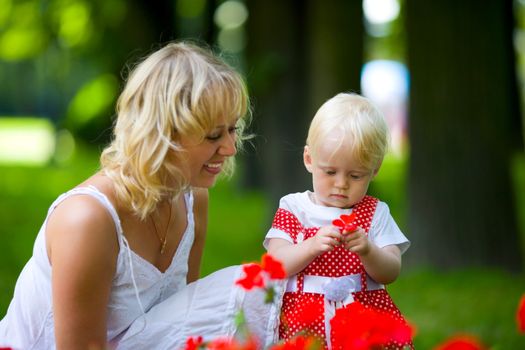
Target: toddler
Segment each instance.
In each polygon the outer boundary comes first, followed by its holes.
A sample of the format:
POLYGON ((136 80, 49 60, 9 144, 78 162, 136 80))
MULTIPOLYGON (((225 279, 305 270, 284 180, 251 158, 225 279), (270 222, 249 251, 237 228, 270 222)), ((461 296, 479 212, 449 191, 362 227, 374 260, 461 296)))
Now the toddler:
MULTIPOLYGON (((289 339, 298 332, 305 331, 324 339, 325 347, 329 347, 335 335, 330 332, 330 320, 338 308, 347 306, 355 300, 368 307, 390 314, 396 319, 405 321, 385 289, 385 285, 391 283, 398 277, 401 267, 401 254, 406 251, 410 244, 393 219, 386 204, 367 194, 368 186, 379 170, 388 146, 388 129, 382 114, 369 100, 356 94, 340 93, 322 105, 311 122, 303 157, 305 167, 312 175, 313 191, 289 194, 282 198, 264 244, 269 253, 282 262, 289 277, 283 300, 279 334, 281 339, 289 339), (311 319, 305 325, 304 315, 311 319), (344 220, 334 221, 342 215, 344 220), (353 224, 347 224, 355 218, 353 224)), ((393 340, 388 344, 387 349, 413 348, 411 343, 401 344, 393 340)))

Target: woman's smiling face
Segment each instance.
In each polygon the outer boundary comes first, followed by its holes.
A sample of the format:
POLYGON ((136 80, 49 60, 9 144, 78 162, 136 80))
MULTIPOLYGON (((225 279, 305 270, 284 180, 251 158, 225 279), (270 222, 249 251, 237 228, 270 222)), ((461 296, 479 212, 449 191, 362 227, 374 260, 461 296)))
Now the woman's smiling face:
POLYGON ((194 187, 198 187, 209 188, 213 186, 217 177, 221 172, 225 161, 236 154, 236 121, 228 123, 221 119, 216 127, 205 136, 204 141, 197 137, 185 136, 181 136, 179 141, 181 146, 185 149, 184 163, 182 167, 186 173, 186 177, 189 181, 189 184, 194 187))

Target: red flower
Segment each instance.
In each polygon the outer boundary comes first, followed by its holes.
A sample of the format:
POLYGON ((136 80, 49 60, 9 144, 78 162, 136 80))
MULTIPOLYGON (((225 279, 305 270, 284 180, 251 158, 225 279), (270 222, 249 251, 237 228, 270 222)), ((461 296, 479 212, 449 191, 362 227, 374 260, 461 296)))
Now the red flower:
POLYGON ((263 272, 267 274, 270 279, 284 279, 286 275, 284 268, 281 262, 275 259, 270 254, 263 254, 261 263, 252 263, 243 265, 244 277, 236 281, 235 284, 239 285, 246 290, 250 290, 255 287, 264 288, 265 286, 265 280, 263 274, 263 272))
POLYGON ((206 349, 211 350, 258 350, 258 344, 256 340, 251 336, 245 343, 239 343, 236 339, 232 338, 220 337, 208 343, 206 349))
POLYGON ((314 348, 317 342, 317 339, 311 336, 298 335, 298 336, 286 341, 282 344, 274 345, 268 349, 270 350, 305 350, 314 348))
POLYGON ((264 280, 262 274, 262 267, 258 264, 253 263, 247 264, 242 267, 245 275, 244 277, 236 281, 235 284, 239 285, 246 290, 250 290, 255 287, 260 287, 260 288, 264 287, 264 280))
POLYGON ((264 254, 262 258, 262 269, 270 275, 268 276, 272 279, 283 279, 287 276, 286 275, 284 268, 281 262, 275 259, 270 255, 268 254, 264 254))
POLYGON ((203 340, 202 336, 199 336, 195 337, 188 337, 187 341, 186 339, 186 344, 184 350, 194 350, 198 349, 201 344, 203 344, 203 340))
POLYGON ((352 212, 349 216, 344 214, 340 216, 340 218, 333 220, 332 223, 333 225, 338 227, 341 233, 347 232, 351 232, 355 231, 358 227, 359 226, 355 223, 356 217, 355 213, 352 212))
POLYGON ((486 349, 479 341, 478 339, 470 335, 456 335, 443 343, 434 348, 434 350, 482 350, 486 349))
POLYGON ((250 336, 246 342, 238 347, 238 350, 256 350, 260 348, 259 345, 259 344, 256 339, 252 336, 250 336))
POLYGON ((221 338, 217 338, 212 341, 208 343, 206 349, 213 350, 234 350, 238 349, 238 345, 234 338, 232 339, 224 337, 219 337, 221 338))
POLYGON ((358 350, 363 350, 386 345, 394 341, 402 344, 410 342, 414 330, 405 322, 395 319, 391 315, 373 310, 365 307, 357 301, 344 308, 338 309, 334 318, 330 321, 333 335, 332 340, 332 349, 337 350, 349 349, 358 350))
POLYGON ((518 327, 519 332, 524 333, 525 333, 525 293, 521 298, 519 304, 516 316, 518 327))

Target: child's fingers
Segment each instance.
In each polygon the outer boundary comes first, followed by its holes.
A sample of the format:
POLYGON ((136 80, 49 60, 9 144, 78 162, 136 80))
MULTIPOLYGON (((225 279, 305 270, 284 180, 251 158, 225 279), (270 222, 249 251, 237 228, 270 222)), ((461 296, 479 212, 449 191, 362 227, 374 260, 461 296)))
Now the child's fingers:
POLYGON ((356 232, 365 231, 359 226, 357 226, 356 229, 352 230, 348 231, 350 230, 345 230, 344 229, 343 234, 351 234, 356 232))

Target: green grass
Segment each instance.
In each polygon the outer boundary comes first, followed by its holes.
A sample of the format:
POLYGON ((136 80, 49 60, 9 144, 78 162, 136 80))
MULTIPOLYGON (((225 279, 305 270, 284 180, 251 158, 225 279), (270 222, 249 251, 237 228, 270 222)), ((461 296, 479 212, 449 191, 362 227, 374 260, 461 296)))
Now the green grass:
POLYGON ((401 275, 396 282, 389 286, 389 292, 396 303, 409 322, 415 325, 417 332, 414 341, 416 349, 430 349, 447 338, 460 333, 467 333, 477 337, 492 350, 504 350, 525 349, 525 335, 518 334, 515 316, 520 296, 525 293, 525 279, 523 274, 513 275, 500 270, 474 269, 444 272, 425 269, 401 275))
POLYGON ((209 221, 207 237, 202 264, 202 274, 206 275, 223 267, 251 261, 259 261, 261 256, 265 252, 262 243, 271 222, 265 222, 268 218, 267 207, 263 194, 259 192, 245 192, 235 187, 235 182, 222 180, 215 187, 210 190, 209 221))
MULTIPOLYGON (((392 297, 408 320, 417 327, 415 342, 416 348, 422 350, 431 349, 440 342, 457 333, 467 333, 477 336, 493 350, 504 350, 525 349, 525 335, 519 335, 516 330, 515 313, 519 298, 525 291, 525 278, 523 274, 515 275, 499 270, 474 269, 443 272, 427 269, 411 269, 404 272, 396 282, 388 287, 392 297)), ((5 312, 12 294, 16 277, 31 254, 33 241, 52 201, 62 192, 77 184, 97 169, 98 165, 96 152, 83 150, 70 164, 42 167, 0 167, 0 238, 4 252, 0 256, 0 318, 5 312)), ((258 260, 263 252, 262 240, 270 224, 273 213, 268 212, 270 205, 261 192, 241 190, 233 178, 229 181, 222 180, 210 192, 210 206, 208 235, 203 260, 202 274, 206 275, 222 267, 243 262, 258 260)), ((401 159, 387 158, 371 189, 389 204, 393 215, 403 229, 406 225, 406 184, 404 180, 406 168, 401 159)), ((518 157, 514 163, 513 172, 521 229, 525 232, 525 161, 518 157)))

